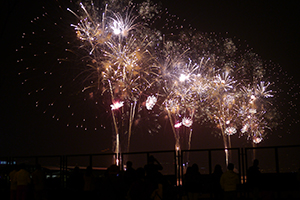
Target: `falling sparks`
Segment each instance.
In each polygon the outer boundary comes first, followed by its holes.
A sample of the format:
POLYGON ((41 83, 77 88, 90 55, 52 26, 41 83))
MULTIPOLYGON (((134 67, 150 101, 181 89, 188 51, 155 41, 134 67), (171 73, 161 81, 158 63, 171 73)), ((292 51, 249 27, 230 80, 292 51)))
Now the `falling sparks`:
POLYGON ((124 37, 127 37, 130 31, 136 27, 135 21, 137 17, 136 15, 135 17, 131 15, 131 12, 126 12, 126 15, 124 19, 119 13, 113 13, 114 17, 112 17, 111 29, 112 29, 114 34, 116 35, 120 35, 124 37))

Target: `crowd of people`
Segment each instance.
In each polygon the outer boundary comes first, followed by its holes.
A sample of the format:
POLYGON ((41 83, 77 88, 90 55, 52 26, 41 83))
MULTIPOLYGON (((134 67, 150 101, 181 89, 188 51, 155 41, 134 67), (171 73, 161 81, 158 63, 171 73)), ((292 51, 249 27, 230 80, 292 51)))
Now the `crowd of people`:
MULTIPOLYGON (((196 200, 201 199, 201 194, 204 183, 197 164, 188 167, 183 177, 183 185, 180 191, 160 172, 163 168, 159 161, 152 156, 149 156, 146 166, 134 169, 131 161, 126 162, 126 171, 121 171, 119 166, 113 165, 109 166, 105 172, 104 176, 100 179, 94 175, 92 167, 88 166, 83 173, 78 167, 75 167, 69 175, 67 181, 67 189, 65 193, 71 199, 89 199, 118 200, 159 200, 178 199, 184 197, 188 200, 196 200)), ((10 194, 11 200, 28 200, 30 188, 33 193, 29 196, 37 200, 47 199, 45 193, 45 175, 40 165, 37 165, 34 172, 30 174, 22 164, 9 173, 10 181, 10 194)), ((237 173, 234 172, 234 165, 229 163, 225 172, 222 171, 221 165, 216 165, 213 172, 210 176, 210 181, 211 191, 214 199, 218 199, 233 200, 237 199, 237 188, 240 183, 240 179, 237 173)), ((258 160, 254 160, 253 165, 247 170, 247 183, 253 199, 258 199, 260 190, 260 171, 258 167, 258 160)))
POLYGON ((35 168, 35 170, 31 175, 26 169, 26 165, 24 164, 19 164, 21 165, 16 165, 13 170, 9 173, 10 183, 10 199, 13 200, 28 200, 30 196, 30 186, 32 186, 33 190, 33 195, 34 199, 38 200, 42 200, 44 195, 43 193, 44 191, 45 178, 46 178, 44 173, 41 167, 38 163, 35 168))
POLYGON ((120 170, 119 166, 113 165, 109 166, 101 180, 97 179, 94 176, 89 166, 84 174, 80 172, 78 166, 70 175, 67 183, 67 187, 70 192, 72 199, 92 199, 115 200, 147 200, 174 199, 174 193, 172 190, 172 185, 160 172, 163 168, 161 164, 152 156, 150 156, 147 163, 144 167, 140 167, 136 169, 133 168, 133 163, 130 161, 127 162, 125 171, 120 170))

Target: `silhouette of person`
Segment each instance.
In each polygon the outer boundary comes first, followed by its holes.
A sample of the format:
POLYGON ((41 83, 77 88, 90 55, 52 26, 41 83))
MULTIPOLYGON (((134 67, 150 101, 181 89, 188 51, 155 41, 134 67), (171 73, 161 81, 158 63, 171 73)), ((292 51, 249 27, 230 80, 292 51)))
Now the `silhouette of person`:
POLYGON ((71 194, 72 197, 76 199, 80 199, 81 196, 83 191, 84 183, 83 175, 80 171, 79 167, 77 166, 73 168, 75 169, 74 170, 70 175, 68 182, 69 187, 71 194))
POLYGON ((163 169, 162 165, 160 164, 158 160, 151 155, 150 157, 149 155, 148 162, 144 167, 146 173, 146 177, 152 177, 156 176, 159 172, 159 171, 163 169))
POLYGON ((148 159, 148 162, 144 167, 146 173, 146 177, 147 191, 148 195, 150 195, 150 198, 155 199, 162 199, 163 191, 163 186, 162 181, 163 183, 163 177, 161 173, 159 171, 163 169, 162 165, 160 164, 158 160, 151 155, 148 159))
POLYGON ((223 193, 222 188, 220 184, 220 179, 223 173, 221 165, 217 164, 217 166, 216 164, 213 172, 212 175, 212 190, 214 197, 214 199, 219 200, 223 198, 223 193))
POLYGON ((147 187, 145 179, 145 172, 144 168, 141 167, 136 170, 136 179, 131 185, 128 192, 128 196, 130 200, 147 200, 149 199, 147 193, 147 187))
POLYGON ((25 169, 26 167, 26 165, 24 164, 20 164, 20 169, 15 175, 15 180, 17 184, 17 200, 24 200, 28 199, 29 189, 29 185, 31 182, 30 176, 29 172, 25 169))
POLYGON ((260 186, 261 180, 261 173, 258 166, 259 165, 259 161, 260 160, 256 159, 253 161, 253 165, 247 170, 247 184, 250 190, 251 191, 252 191, 253 198, 254 200, 259 199, 260 186))
POLYGON ((202 181, 201 180, 201 174, 200 174, 198 165, 196 163, 189 167, 188 166, 184 179, 184 187, 187 194, 189 200, 198 200, 200 196, 201 190, 202 181))
POLYGON ((297 175, 297 185, 298 191, 298 195, 300 195, 300 168, 298 168, 297 175))
POLYGON ((221 186, 224 192, 224 199, 227 200, 233 200, 237 199, 237 186, 239 183, 239 178, 237 174, 233 171, 234 169, 234 165, 233 163, 229 163, 227 168, 228 170, 221 175, 220 182, 221 186))
POLYGON ((300 167, 297 172, 297 180, 300 184, 300 167))
POLYGON ((95 178, 93 174, 93 170, 91 166, 88 166, 86 169, 86 170, 83 176, 84 183, 84 187, 83 189, 84 193, 84 197, 87 199, 92 199, 94 197, 94 193, 93 195, 95 188, 95 178))
POLYGON ((17 183, 15 177, 15 176, 18 171, 18 169, 16 165, 14 165, 12 166, 13 170, 9 173, 10 185, 10 200, 16 200, 17 190, 17 183))
POLYGON ((126 191, 128 191, 133 182, 136 180, 136 170, 132 167, 133 163, 131 161, 127 161, 126 164, 126 171, 124 173, 124 182, 126 189, 126 191))
POLYGON ((118 200, 123 199, 125 195, 125 191, 119 167, 116 165, 111 165, 107 170, 101 186, 101 199, 106 200, 118 200))
POLYGON ((45 180, 45 176, 44 172, 43 172, 40 164, 38 164, 36 165, 36 169, 32 174, 32 181, 34 189, 34 199, 39 200, 43 199, 44 194, 45 180))

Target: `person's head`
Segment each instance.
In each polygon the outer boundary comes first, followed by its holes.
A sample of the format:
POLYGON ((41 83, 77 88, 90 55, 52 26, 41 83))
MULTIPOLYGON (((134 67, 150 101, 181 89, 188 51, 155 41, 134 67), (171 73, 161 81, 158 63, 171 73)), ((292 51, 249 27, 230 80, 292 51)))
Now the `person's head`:
POLYGON ((199 168, 197 164, 195 162, 192 166, 193 171, 198 172, 199 170, 199 168))
POLYGON ((127 161, 126 164, 126 168, 132 168, 133 163, 131 161, 127 161))
POLYGON ((258 166, 259 162, 258 159, 254 159, 253 164, 253 166, 258 166))
POLYGON ((153 155, 152 155, 148 157, 148 163, 154 163, 155 159, 153 155))
POLYGON ((214 173, 221 173, 222 172, 222 168, 221 165, 217 164, 216 164, 214 169, 214 173))
POLYGON ((120 173, 120 169, 119 166, 118 166, 114 164, 115 165, 111 165, 108 169, 108 174, 113 175, 118 175, 120 173))
POLYGON ((233 170, 234 168, 234 164, 233 163, 229 163, 227 167, 229 171, 230 170, 233 170))
POLYGON ((190 166, 188 166, 186 170, 186 174, 192 174, 193 170, 194 169, 190 166))

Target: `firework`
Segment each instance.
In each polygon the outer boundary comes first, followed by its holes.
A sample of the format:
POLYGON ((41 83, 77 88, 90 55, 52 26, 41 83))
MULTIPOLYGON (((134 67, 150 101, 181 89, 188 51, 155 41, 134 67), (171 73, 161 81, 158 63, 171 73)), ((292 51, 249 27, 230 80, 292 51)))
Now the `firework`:
POLYGON ((266 85, 264 81, 261 81, 257 86, 252 88, 249 84, 247 87, 243 86, 241 90, 242 92, 241 106, 239 112, 239 118, 240 116, 242 126, 241 133, 247 135, 247 138, 251 140, 256 144, 262 141, 262 140, 266 135, 266 130, 269 129, 267 113, 270 112, 270 103, 266 99, 273 97, 272 91, 266 89, 270 85, 269 81, 266 85))
POLYGON ((157 56, 163 58, 159 65, 163 99, 162 106, 166 111, 173 131, 175 142, 175 149, 177 148, 181 149, 184 144, 185 137, 188 137, 187 142, 187 148, 190 149, 191 145, 192 127, 194 120, 195 112, 201 112, 202 107, 201 107, 199 102, 205 102, 206 96, 206 92, 209 86, 207 77, 205 73, 207 63, 210 60, 206 58, 201 58, 199 63, 194 62, 188 56, 190 49, 184 47, 184 45, 180 43, 170 41, 166 41, 164 45, 164 49, 160 51, 163 55, 157 56))
MULTIPOLYGON (((78 38, 82 43, 80 48, 85 49, 89 54, 89 66, 96 71, 97 77, 97 82, 89 86, 84 90, 97 86, 96 87, 102 90, 102 94, 108 93, 113 104, 111 106, 114 129, 116 137, 115 148, 115 153, 118 155, 121 150, 119 145, 120 139, 120 131, 122 131, 121 135, 127 135, 127 151, 129 150, 132 127, 137 109, 140 105, 139 100, 141 96, 149 87, 152 84, 151 79, 155 76, 151 62, 152 58, 150 54, 149 47, 150 43, 146 37, 142 38, 137 33, 137 25, 136 21, 138 16, 134 16, 132 12, 133 8, 128 8, 122 13, 107 9, 106 5, 101 19, 89 13, 95 13, 94 9, 90 11, 81 3, 82 15, 76 13, 69 9, 79 21, 76 25, 70 24, 74 28, 78 38), (115 111, 122 107, 119 112, 123 113, 119 117, 115 111), (128 115, 128 117, 123 116, 128 115)), ((152 109, 156 100, 152 98, 150 104, 147 101, 147 108, 152 109)))
MULTIPOLYGON (((231 78, 229 74, 226 72, 221 74, 214 76, 211 95, 211 99, 210 100, 213 106, 210 108, 209 113, 212 119, 217 125, 221 132, 224 144, 225 149, 231 148, 230 136, 236 132, 232 126, 235 122, 236 118, 236 101, 237 95, 234 90, 236 81, 231 78)), ((226 163, 228 163, 229 158, 228 151, 226 151, 226 163)))
MULTIPOLYGON (((64 43, 67 48, 63 48, 65 58, 58 59, 59 69, 42 71, 45 76, 50 76, 58 71, 70 75, 70 79, 65 80, 65 76, 61 75, 59 79, 69 83, 56 86, 62 99, 68 95, 72 96, 72 103, 65 105, 72 116, 76 116, 75 110, 84 110, 75 106, 79 98, 83 99, 86 105, 92 104, 97 106, 101 105, 102 109, 89 109, 97 113, 97 119, 101 118, 98 113, 109 113, 113 124, 114 140, 114 151, 117 155, 122 151, 129 151, 130 141, 134 126, 138 126, 143 120, 153 121, 158 125, 157 118, 162 113, 169 118, 175 140, 175 149, 181 150, 184 137, 188 137, 188 150, 191 143, 192 127, 198 124, 216 127, 217 132, 223 139, 226 152, 226 159, 228 163, 228 150, 231 146, 230 137, 235 135, 244 136, 253 143, 257 144, 265 139, 268 131, 272 127, 271 122, 273 111, 271 102, 276 93, 270 89, 275 84, 268 81, 265 70, 259 57, 250 51, 242 52, 232 39, 219 37, 214 34, 196 33, 190 26, 188 31, 184 30, 177 17, 169 14, 165 11, 159 11, 158 7, 149 1, 134 5, 128 2, 111 1, 106 5, 98 8, 93 3, 89 4, 80 3, 78 8, 68 8, 64 10, 69 14, 67 20, 61 17, 58 24, 62 26, 68 22, 67 28, 68 34, 62 33, 57 37, 64 38, 70 35, 71 39, 64 43), (74 67, 65 63, 70 62, 74 57, 78 58, 74 67), (124 144, 125 148, 121 147, 120 143, 124 144), (69 67, 64 70, 65 65, 69 67)), ((56 108, 60 101, 51 96, 47 107, 56 108)), ((87 117, 83 117, 82 122, 76 126, 88 129, 83 124, 87 122, 87 117)), ((35 91, 42 93, 47 89, 43 87, 35 91)), ((37 107, 43 103, 36 101, 37 107)), ((55 112, 53 118, 59 119, 55 112)), ((154 128, 148 128, 153 132, 154 128)), ((44 56, 49 53, 45 51, 44 56)))

